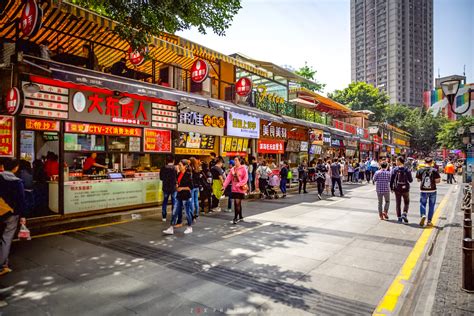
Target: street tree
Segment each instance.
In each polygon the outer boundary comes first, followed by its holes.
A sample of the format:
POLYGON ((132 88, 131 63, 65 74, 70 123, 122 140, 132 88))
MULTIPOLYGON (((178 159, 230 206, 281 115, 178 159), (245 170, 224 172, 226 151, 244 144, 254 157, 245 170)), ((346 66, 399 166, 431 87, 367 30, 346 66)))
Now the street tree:
POLYGON ((389 124, 397 127, 403 129, 407 128, 407 122, 410 121, 410 117, 418 115, 419 109, 412 108, 406 105, 400 104, 394 104, 386 107, 384 116, 383 121, 389 124))
POLYGON ((371 120, 379 122, 383 121, 389 100, 389 98, 385 93, 380 91, 372 85, 362 82, 351 82, 348 87, 342 90, 336 90, 332 93, 327 94, 329 97, 338 102, 348 106, 354 111, 361 110, 369 110, 374 113, 370 118, 371 120))
POLYGON ((466 133, 470 133, 470 127, 474 125, 474 118, 470 117, 462 116, 459 120, 446 122, 442 127, 440 132, 438 133, 437 138, 438 143, 442 148, 451 149, 460 149, 466 147, 462 142, 462 135, 458 135, 458 131, 461 127, 466 133))
POLYGON ((438 142, 436 137, 440 132, 447 119, 442 116, 435 116, 429 111, 422 109, 412 109, 410 114, 402 124, 403 129, 411 134, 410 142, 411 148, 425 156, 438 149, 439 147, 438 142))
POLYGON ((206 34, 208 29, 219 35, 225 35, 225 32, 231 24, 233 18, 238 12, 241 7, 241 0, 221 0, 217 1, 209 0, 99 0, 69 0, 73 3, 85 8, 106 16, 119 23, 114 31, 123 39, 130 43, 131 46, 136 49, 146 47, 152 36, 159 36, 161 32, 175 33, 176 31, 188 29, 195 26, 201 33, 206 34))
POLYGON ((300 84, 303 87, 315 92, 322 92, 324 89, 326 85, 317 81, 315 77, 316 77, 317 70, 313 69, 313 67, 312 66, 308 66, 307 62, 305 60, 305 65, 294 72, 302 77, 314 82, 315 83, 306 83, 304 82, 300 84))

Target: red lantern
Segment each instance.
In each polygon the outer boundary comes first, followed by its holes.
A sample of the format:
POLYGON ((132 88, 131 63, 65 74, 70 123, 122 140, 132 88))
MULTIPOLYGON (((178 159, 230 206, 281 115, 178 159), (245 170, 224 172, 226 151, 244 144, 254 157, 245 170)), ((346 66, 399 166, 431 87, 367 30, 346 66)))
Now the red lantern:
POLYGON ((209 73, 209 66, 207 62, 201 59, 197 59, 193 64, 190 71, 191 71, 191 80, 196 83, 202 83, 208 77, 209 73))
POLYGON ((131 46, 128 51, 128 54, 130 62, 132 65, 137 66, 141 65, 144 62, 145 58, 145 50, 141 49, 142 50, 137 50, 133 51, 131 46))
POLYGON ((250 91, 251 92, 253 84, 251 79, 250 79, 246 77, 243 77, 239 79, 236 84, 236 92, 238 95, 243 97, 249 95, 250 91))
POLYGON ((11 115, 15 115, 18 111, 20 106, 20 93, 17 87, 12 87, 8 93, 6 100, 6 107, 7 113, 11 115))

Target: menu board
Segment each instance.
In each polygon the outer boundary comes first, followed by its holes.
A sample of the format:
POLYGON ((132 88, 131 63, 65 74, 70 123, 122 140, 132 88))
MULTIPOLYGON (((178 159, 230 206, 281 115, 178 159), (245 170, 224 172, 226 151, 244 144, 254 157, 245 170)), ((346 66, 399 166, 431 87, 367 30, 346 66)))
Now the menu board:
POLYGON ((144 131, 145 136, 144 139, 144 152, 171 152, 171 130, 165 130, 151 129, 145 128, 144 131))
POLYGON ((176 147, 179 148, 204 149, 205 150, 213 150, 215 146, 215 136, 211 135, 206 135, 194 132, 183 132, 179 134, 179 138, 178 143, 176 147))
POLYGON ((0 118, 0 157, 13 157, 14 153, 14 149, 13 145, 14 143, 13 138, 14 124, 14 120, 12 116, 5 116, 1 115, 0 118))
POLYGON ((132 152, 140 152, 141 150, 141 141, 140 143, 141 138, 137 137, 129 137, 129 151, 132 152))

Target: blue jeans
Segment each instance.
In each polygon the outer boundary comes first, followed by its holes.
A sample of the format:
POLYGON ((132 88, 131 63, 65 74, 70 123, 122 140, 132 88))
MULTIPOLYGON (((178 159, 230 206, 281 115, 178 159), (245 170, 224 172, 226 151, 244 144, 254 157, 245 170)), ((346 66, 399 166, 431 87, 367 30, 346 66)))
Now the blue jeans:
POLYGON ((199 188, 193 188, 191 191, 192 209, 195 217, 199 216, 199 188))
POLYGON ((192 199, 191 198, 187 200, 181 200, 177 199, 176 202, 175 206, 172 213, 171 225, 175 225, 180 222, 180 217, 182 216, 183 208, 185 209, 187 220, 187 225, 190 226, 192 225, 193 219, 192 199))
POLYGON ((283 194, 286 194, 287 191, 286 186, 287 182, 287 178, 281 178, 280 183, 280 189, 283 194))
POLYGON ((166 219, 167 215, 167 207, 169 198, 171 197, 171 201, 172 205, 171 206, 173 210, 175 203, 176 205, 176 197, 177 193, 176 191, 172 193, 169 193, 163 192, 163 196, 162 213, 163 219, 166 219))
POLYGON ((420 215, 422 216, 426 215, 426 207, 427 201, 429 206, 428 217, 428 221, 431 221, 434 213, 434 210, 436 202, 437 193, 435 192, 421 192, 420 203, 420 215))

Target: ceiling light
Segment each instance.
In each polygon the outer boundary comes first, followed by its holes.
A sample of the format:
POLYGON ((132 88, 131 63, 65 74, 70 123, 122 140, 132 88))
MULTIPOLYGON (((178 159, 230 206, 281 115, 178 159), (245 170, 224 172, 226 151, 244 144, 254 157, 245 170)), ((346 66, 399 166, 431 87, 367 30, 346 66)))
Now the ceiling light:
POLYGON ((23 85, 22 89, 24 93, 30 94, 34 94, 39 92, 41 89, 39 85, 35 83, 28 83, 24 85, 23 85))

